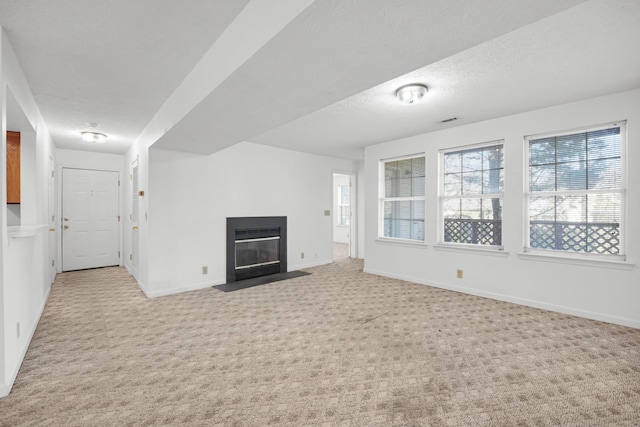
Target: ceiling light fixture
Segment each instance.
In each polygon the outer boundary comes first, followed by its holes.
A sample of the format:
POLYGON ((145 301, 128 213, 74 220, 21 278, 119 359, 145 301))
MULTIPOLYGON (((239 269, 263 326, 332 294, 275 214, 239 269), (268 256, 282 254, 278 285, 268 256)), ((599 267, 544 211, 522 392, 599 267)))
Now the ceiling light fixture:
POLYGON ((95 132, 81 132, 83 141, 87 142, 100 143, 105 143, 107 138, 108 137, 104 134, 95 132))
POLYGON ((428 90, 427 86, 420 84, 410 84, 399 88, 396 92, 396 96, 402 103, 407 104, 413 104, 421 101, 424 96, 428 90))

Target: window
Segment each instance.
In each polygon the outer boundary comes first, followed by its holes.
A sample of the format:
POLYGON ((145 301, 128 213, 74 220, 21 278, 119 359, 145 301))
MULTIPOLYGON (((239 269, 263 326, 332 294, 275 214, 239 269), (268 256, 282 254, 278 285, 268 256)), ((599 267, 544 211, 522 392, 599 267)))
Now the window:
POLYGON ((350 222, 350 187, 346 185, 339 185, 338 188, 338 207, 339 211, 338 220, 338 225, 344 226, 348 226, 350 222))
POLYGON ((382 237, 403 239, 419 241, 424 241, 425 201, 424 197, 425 185, 425 155, 421 155, 398 159, 381 161, 381 175, 383 179, 381 190, 381 208, 382 217, 380 234, 382 237))
POLYGON ((503 142, 494 142, 487 145, 477 146, 467 149, 446 151, 442 153, 443 171, 440 203, 443 221, 443 235, 442 239, 444 243, 491 246, 502 247, 502 210, 504 186, 503 142))
POLYGON ((528 153, 528 248, 592 254, 623 255, 622 241, 623 197, 625 188, 623 182, 623 151, 625 127, 624 123, 575 132, 553 135, 527 137, 528 153))

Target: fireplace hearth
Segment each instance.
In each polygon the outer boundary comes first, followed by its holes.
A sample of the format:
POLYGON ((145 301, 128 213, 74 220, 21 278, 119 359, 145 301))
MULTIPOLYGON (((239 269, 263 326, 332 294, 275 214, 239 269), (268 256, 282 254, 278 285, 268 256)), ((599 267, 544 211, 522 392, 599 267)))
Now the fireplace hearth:
POLYGON ((233 217, 227 219, 227 284, 247 279, 274 274, 287 272, 287 217, 233 217))

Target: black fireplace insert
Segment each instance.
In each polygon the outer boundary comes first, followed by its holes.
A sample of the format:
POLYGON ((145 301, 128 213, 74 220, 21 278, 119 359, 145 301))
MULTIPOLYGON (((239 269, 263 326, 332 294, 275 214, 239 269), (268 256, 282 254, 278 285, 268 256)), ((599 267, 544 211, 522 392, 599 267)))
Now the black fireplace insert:
POLYGON ((227 218, 227 283, 268 275, 287 272, 287 217, 237 217, 227 218))

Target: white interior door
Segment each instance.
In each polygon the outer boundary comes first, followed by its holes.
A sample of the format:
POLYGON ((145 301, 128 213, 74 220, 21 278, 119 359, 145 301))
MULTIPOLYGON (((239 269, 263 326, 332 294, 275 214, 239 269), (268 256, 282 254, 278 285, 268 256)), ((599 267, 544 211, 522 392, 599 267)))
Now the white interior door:
POLYGON ((119 208, 118 197, 118 173, 113 171, 102 171, 64 168, 63 172, 62 211, 63 215, 62 230, 63 271, 92 268, 115 265, 119 265, 118 240, 118 212, 119 208))
POLYGON ((130 258, 131 264, 131 274, 137 278, 138 272, 139 246, 139 236, 138 232, 139 226, 139 174, 138 159, 136 159, 132 162, 131 169, 131 176, 130 174, 132 195, 131 212, 130 216, 131 224, 132 241, 130 258))
POLYGON ((55 182, 54 171, 55 165, 54 160, 50 155, 49 159, 48 182, 48 211, 49 237, 49 248, 50 270, 50 280, 51 284, 55 280, 56 272, 55 260, 57 243, 56 240, 55 207, 55 182))

